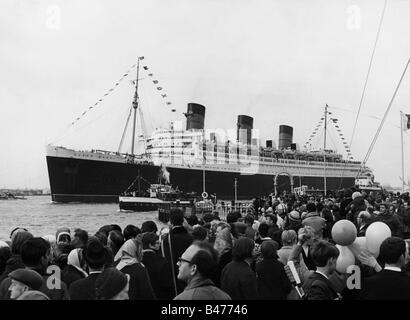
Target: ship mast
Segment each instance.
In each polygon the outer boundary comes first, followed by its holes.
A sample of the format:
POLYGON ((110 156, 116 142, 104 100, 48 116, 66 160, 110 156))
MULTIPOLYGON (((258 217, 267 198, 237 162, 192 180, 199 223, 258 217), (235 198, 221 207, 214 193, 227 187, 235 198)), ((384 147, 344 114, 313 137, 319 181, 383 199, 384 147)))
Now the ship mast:
POLYGON ((138 58, 137 67, 137 74, 135 86, 135 91, 133 103, 134 112, 133 115, 133 124, 132 139, 131 154, 134 155, 134 147, 136 128, 136 116, 138 105, 138 93, 139 73, 139 68, 140 60, 144 59, 142 58, 144 57, 140 57, 138 58))
POLYGON ((326 171, 326 146, 327 128, 327 122, 328 106, 326 103, 325 110, 324 128, 324 195, 326 198, 327 190, 326 171))

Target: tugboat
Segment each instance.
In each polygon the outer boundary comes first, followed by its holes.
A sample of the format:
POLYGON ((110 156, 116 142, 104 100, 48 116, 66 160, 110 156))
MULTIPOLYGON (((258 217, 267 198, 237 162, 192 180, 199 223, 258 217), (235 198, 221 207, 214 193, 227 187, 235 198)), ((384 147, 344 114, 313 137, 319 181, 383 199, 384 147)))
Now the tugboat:
POLYGON ((159 184, 151 184, 145 179, 141 176, 139 174, 136 178, 123 194, 119 196, 119 206, 120 210, 125 211, 134 211, 138 212, 155 211, 158 209, 158 205, 165 201, 159 198, 163 194, 169 192, 171 188, 171 186, 159 184), (148 188, 141 190, 141 182, 145 183, 148 187, 148 188), (137 182, 138 186, 137 190, 133 190, 133 189, 137 182))
POLYGON ((173 205, 190 207, 194 206, 196 199, 196 193, 185 193, 180 191, 177 186, 174 190, 171 185, 159 183, 157 184, 151 184, 139 174, 136 178, 123 194, 119 196, 119 208, 123 211, 134 211, 139 212, 156 211, 163 208, 169 208, 173 205), (142 189, 141 187, 141 181, 148 188, 142 189), (135 188, 136 184, 138 188, 135 188))

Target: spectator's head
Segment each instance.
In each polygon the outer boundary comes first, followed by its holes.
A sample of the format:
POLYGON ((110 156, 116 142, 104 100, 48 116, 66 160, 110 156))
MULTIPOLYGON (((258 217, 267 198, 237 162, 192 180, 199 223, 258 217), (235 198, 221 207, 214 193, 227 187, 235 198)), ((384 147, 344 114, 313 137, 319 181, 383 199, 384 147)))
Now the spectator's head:
POLYGON ((183 281, 190 282, 194 278, 199 276, 205 278, 212 278, 216 271, 218 266, 218 256, 212 245, 206 242, 195 242, 190 246, 189 246, 178 260, 177 264, 179 269, 178 274, 178 279, 183 281))
POLYGON ((49 260, 49 254, 50 246, 48 242, 44 239, 39 237, 35 237, 27 240, 23 244, 21 248, 21 255, 22 261, 24 265, 31 268, 35 267, 39 267, 39 266, 43 268, 47 267, 49 260))
POLYGON ((21 251, 21 248, 25 241, 29 240, 29 239, 33 238, 33 236, 30 232, 21 230, 23 231, 14 232, 12 235, 11 242, 11 250, 12 254, 16 255, 20 255, 21 251))
POLYGON ((260 223, 258 230, 258 232, 260 236, 260 237, 265 238, 268 236, 269 226, 267 223, 260 223))
POLYGON ((324 208, 324 207, 323 203, 319 202, 316 206, 316 212, 321 213, 324 208))
POLYGON ((125 227, 123 233, 124 239, 125 241, 131 239, 135 238, 137 235, 141 234, 141 231, 137 226, 133 225, 130 224, 125 227))
POLYGON ((13 229, 10 234, 10 238, 11 240, 13 239, 13 235, 19 232, 23 231, 27 232, 29 231, 25 228, 17 227, 13 229))
POLYGON ((143 233, 141 239, 142 245, 143 250, 150 249, 157 251, 158 251, 160 246, 159 237, 156 233, 152 232, 145 232, 147 233, 143 233))
POLYGON ((226 218, 226 222, 229 224, 237 222, 241 216, 241 214, 240 213, 235 211, 236 212, 232 212, 228 213, 227 217, 226 218))
POLYGON ((122 233, 122 229, 119 225, 115 224, 111 224, 112 228, 112 230, 116 230, 120 232, 121 233, 122 233))
POLYGON ((154 221, 148 220, 150 221, 144 221, 141 226, 141 233, 152 232, 157 233, 158 229, 156 223, 154 221))
POLYGON ((247 214, 244 219, 244 223, 245 222, 247 226, 252 226, 255 220, 255 219, 254 215, 250 214, 247 214))
POLYGON ((128 294, 129 286, 129 282, 130 276, 120 271, 115 268, 107 268, 99 275, 95 283, 96 291, 96 296, 97 300, 128 300, 129 298, 128 294))
POLYGON ((253 250, 255 246, 255 245, 254 241, 246 237, 242 237, 244 238, 240 238, 233 242, 232 255, 233 260, 238 261, 244 261, 245 259, 252 258, 253 254, 253 250))
POLYGON ((108 238, 109 232, 113 230, 114 230, 114 229, 113 225, 105 225, 101 227, 98 231, 99 232, 104 233, 107 238, 108 238))
POLYGON ((84 248, 86 245, 88 241, 88 235, 87 231, 80 229, 76 229, 74 232, 74 234, 73 247, 78 248, 84 248))
POLYGON ((113 230, 109 233, 107 245, 112 249, 114 255, 115 255, 124 243, 124 237, 120 231, 116 230, 113 230))
POLYGON ((172 209, 170 212, 170 222, 172 226, 182 226, 184 222, 184 214, 182 210, 180 209, 172 209))
POLYGON ((269 226, 274 225, 276 224, 278 219, 277 216, 278 215, 272 214, 267 214, 266 216, 265 214, 266 222, 269 226))
POLYGON ((261 245, 261 252, 263 259, 273 259, 277 260, 278 258, 277 251, 278 247, 279 247, 277 242, 273 240, 265 240, 267 241, 263 241, 261 245))
POLYGON ((84 256, 87 263, 90 268, 90 269, 97 270, 101 270, 106 262, 108 257, 107 249, 104 246, 97 238, 93 237, 91 237, 88 242, 86 247, 84 250, 84 256))
POLYGON ((105 232, 99 231, 95 234, 95 238, 99 240, 104 246, 107 246, 108 241, 108 237, 105 234, 105 232))
POLYGON ((195 215, 191 215, 186 218, 187 223, 192 227, 198 224, 199 220, 197 216, 195 215))
POLYGON ((214 215, 210 213, 207 213, 203 215, 202 219, 205 223, 209 223, 213 221, 214 219, 214 215))
POLYGON ((232 235, 229 227, 225 227, 221 226, 217 228, 217 230, 214 245, 215 250, 218 252, 219 256, 220 256, 227 251, 231 250, 232 249, 233 237, 232 235))
POLYGON ((389 237, 383 241, 380 247, 380 251, 379 258, 386 264, 393 265, 401 268, 404 266, 406 253, 406 244, 404 240, 398 237, 389 237))
POLYGON ((63 227, 58 229, 57 230, 56 235, 56 239, 57 245, 62 244, 70 244, 71 242, 71 233, 69 228, 63 227))
POLYGON ((284 230, 282 233, 281 238, 283 246, 292 246, 296 244, 297 242, 297 235, 295 231, 293 230, 284 230))
POLYGON ((364 225, 370 222, 371 218, 371 214, 367 211, 362 211, 358 214, 357 218, 357 222, 359 226, 362 225, 364 225))
POLYGON ((359 197, 362 197, 363 196, 361 192, 357 191, 352 194, 352 198, 353 200, 359 197))
POLYGON ((316 210, 316 206, 314 202, 308 202, 306 205, 306 209, 308 213, 311 212, 315 212, 316 210))
POLYGON ((202 226, 195 226, 192 231, 192 235, 194 240, 203 241, 207 239, 208 235, 208 229, 202 226))
POLYGON ((339 255, 339 251, 336 246, 324 240, 320 240, 315 243, 312 247, 311 254, 312 259, 318 269, 322 269, 326 274, 331 275, 336 269, 336 262, 339 255))
POLYGON ((14 300, 22 296, 22 294, 30 290, 39 290, 43 284, 43 279, 41 275, 35 271, 26 268, 24 269, 17 269, 8 274, 11 279, 11 284, 9 288, 10 294, 10 298, 14 300))

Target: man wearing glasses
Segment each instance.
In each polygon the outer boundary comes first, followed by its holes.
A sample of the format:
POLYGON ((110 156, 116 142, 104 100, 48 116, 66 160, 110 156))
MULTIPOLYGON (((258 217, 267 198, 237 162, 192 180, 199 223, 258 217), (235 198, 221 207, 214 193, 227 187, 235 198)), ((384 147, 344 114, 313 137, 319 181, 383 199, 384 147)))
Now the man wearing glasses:
POLYGON ((179 259, 177 265, 179 269, 178 275, 178 279, 187 282, 187 285, 183 292, 174 298, 174 300, 231 300, 229 295, 215 286, 214 282, 211 279, 217 271, 217 253, 210 244, 203 242, 195 242, 190 246, 189 246, 179 259))

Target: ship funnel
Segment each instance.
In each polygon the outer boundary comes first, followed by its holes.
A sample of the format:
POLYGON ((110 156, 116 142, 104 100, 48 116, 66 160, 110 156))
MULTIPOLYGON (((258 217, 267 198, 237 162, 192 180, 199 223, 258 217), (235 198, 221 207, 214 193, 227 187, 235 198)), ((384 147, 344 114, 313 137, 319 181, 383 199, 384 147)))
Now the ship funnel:
POLYGON ((245 144, 250 145, 251 143, 253 124, 253 118, 249 116, 245 115, 238 115, 237 130, 237 140, 243 144, 245 144))
POLYGON ((204 130, 205 110, 206 108, 202 105, 194 103, 188 103, 187 111, 188 112, 183 114, 187 117, 186 126, 186 130, 195 129, 204 130))
POLYGON ((280 125, 279 128, 279 144, 278 148, 281 149, 285 149, 291 147, 292 143, 293 135, 293 127, 286 125, 280 125))

